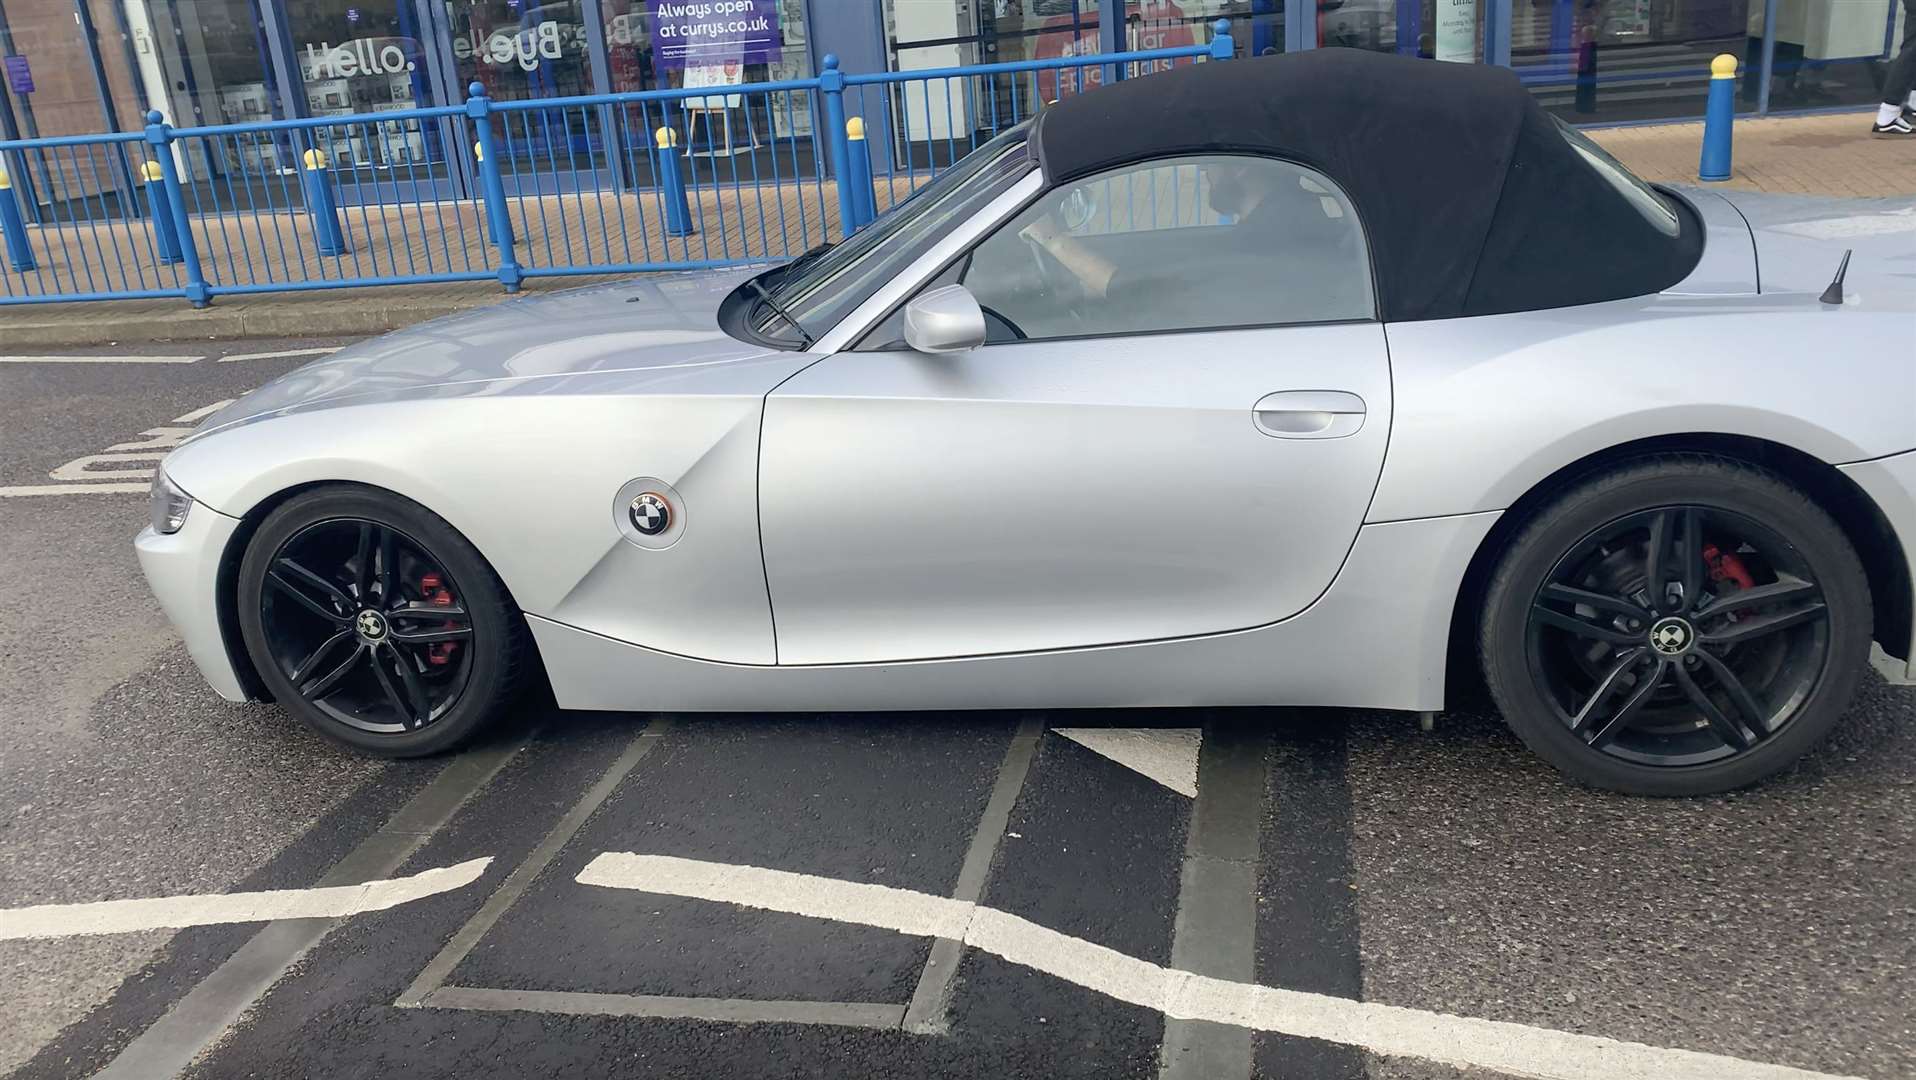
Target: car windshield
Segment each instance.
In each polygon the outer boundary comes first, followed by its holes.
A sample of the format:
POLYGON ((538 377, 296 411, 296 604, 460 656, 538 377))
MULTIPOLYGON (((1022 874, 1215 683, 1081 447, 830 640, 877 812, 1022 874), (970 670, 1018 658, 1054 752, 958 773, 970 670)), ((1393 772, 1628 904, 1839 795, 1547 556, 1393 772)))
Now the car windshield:
POLYGON ((839 244, 807 254, 756 279, 766 292, 749 318, 752 331, 764 339, 801 347, 820 336, 962 222, 999 195, 1029 170, 1025 138, 1030 125, 1024 123, 987 141, 899 204, 839 244))

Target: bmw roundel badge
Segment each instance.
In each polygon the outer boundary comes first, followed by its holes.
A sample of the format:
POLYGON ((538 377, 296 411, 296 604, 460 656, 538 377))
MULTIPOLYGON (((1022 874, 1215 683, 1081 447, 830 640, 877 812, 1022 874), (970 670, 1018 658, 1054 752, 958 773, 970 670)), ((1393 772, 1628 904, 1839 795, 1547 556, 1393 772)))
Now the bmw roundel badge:
POLYGON ((640 533, 646 536, 655 536, 667 530, 671 526, 672 513, 670 504, 658 493, 647 491, 631 500, 628 511, 632 525, 640 533))

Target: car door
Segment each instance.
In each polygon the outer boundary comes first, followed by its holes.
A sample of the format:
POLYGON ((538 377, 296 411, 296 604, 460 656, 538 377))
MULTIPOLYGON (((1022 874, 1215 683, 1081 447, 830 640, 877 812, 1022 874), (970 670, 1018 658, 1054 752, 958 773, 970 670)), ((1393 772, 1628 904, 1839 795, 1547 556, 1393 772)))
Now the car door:
POLYGON ((1361 228, 1349 203, 1323 176, 1281 160, 1203 157, 1131 165, 1065 190, 1048 191, 930 283, 962 282, 986 310, 985 345, 959 354, 919 354, 901 343, 902 312, 882 321, 854 348, 825 358, 783 384, 767 398, 760 462, 761 533, 780 664, 883 662, 1085 647, 1218 633, 1270 623, 1301 611, 1328 587, 1351 546, 1382 468, 1391 408, 1388 363, 1361 228), (1247 185, 1261 191, 1250 214, 1227 215, 1212 204, 1247 185))

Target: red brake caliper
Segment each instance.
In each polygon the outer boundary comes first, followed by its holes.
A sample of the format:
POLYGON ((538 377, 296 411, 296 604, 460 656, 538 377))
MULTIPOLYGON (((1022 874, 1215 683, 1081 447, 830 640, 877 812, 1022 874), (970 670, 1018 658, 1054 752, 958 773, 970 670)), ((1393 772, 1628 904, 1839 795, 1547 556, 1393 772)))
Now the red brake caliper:
MULTIPOLYGON (((419 592, 428 602, 437 606, 452 606, 455 600, 453 594, 446 588, 440 575, 434 572, 427 572, 419 579, 419 592)), ((450 662, 458 646, 458 642, 449 641, 428 644, 426 653, 427 663, 442 667, 450 662)), ((445 629, 452 629, 456 623, 449 621, 440 624, 445 629)))
MULTIPOLYGON (((1751 589, 1756 584, 1753 577, 1740 559, 1734 553, 1723 553, 1715 545, 1706 543, 1703 548, 1709 579, 1720 589, 1729 582, 1735 590, 1751 589)), ((1746 613, 1739 611, 1737 617, 1744 617, 1746 613)))

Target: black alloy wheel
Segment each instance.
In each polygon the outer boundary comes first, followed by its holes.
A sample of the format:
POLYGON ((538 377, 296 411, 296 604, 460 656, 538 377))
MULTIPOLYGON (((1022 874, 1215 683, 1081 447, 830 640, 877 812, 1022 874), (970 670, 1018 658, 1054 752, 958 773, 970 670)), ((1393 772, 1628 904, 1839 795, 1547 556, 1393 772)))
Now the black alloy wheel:
POLYGON ((1654 508, 1627 516, 1596 531, 1565 556, 1539 589, 1530 614, 1527 646, 1532 675, 1549 689, 1561 721, 1590 746, 1628 761, 1664 766, 1700 763, 1746 752, 1787 726, 1829 660, 1828 608, 1802 556, 1768 529, 1742 515, 1691 505, 1654 508))
POLYGON ((1854 692, 1870 636, 1870 603, 1860 564, 1839 527, 1814 503, 1772 473, 1724 459, 1686 455, 1646 459, 1586 482, 1538 513, 1513 541, 1492 584, 1481 643, 1487 679, 1508 721, 1533 749, 1565 771, 1593 785, 1646 794, 1698 794, 1743 786, 1786 766, 1829 730, 1854 692))
POLYGON ((472 624, 467 611, 457 603, 457 582, 412 539, 377 521, 338 517, 309 525, 280 546, 267 568, 260 616, 270 650, 283 675, 308 704, 347 725, 372 733, 415 731, 432 723, 457 703, 470 675, 472 624))
POLYGON ((248 547, 240 573, 242 633, 256 668, 281 704, 328 736, 385 756, 411 756, 444 750, 465 740, 506 705, 518 687, 524 633, 522 620, 490 569, 450 526, 422 508, 381 492, 340 486, 298 496, 270 514, 248 547))

